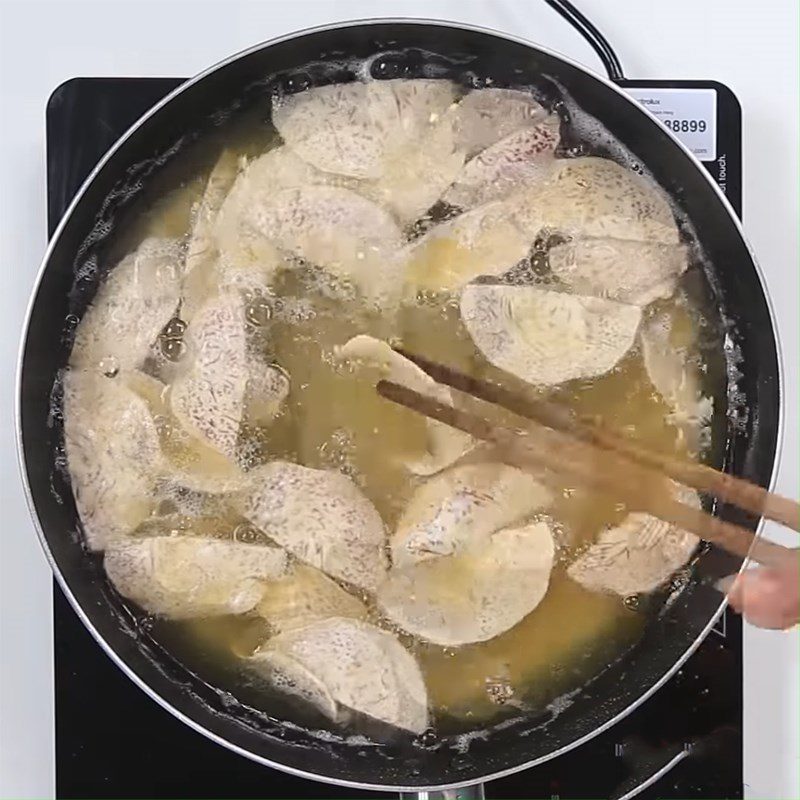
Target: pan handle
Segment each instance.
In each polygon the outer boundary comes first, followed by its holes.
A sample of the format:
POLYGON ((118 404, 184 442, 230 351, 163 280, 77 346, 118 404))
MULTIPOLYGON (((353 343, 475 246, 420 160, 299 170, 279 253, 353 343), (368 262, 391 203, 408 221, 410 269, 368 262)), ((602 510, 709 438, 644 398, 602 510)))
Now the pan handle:
POLYGON ((485 800, 484 783, 477 783, 462 788, 411 792, 401 792, 399 796, 401 800, 485 800))

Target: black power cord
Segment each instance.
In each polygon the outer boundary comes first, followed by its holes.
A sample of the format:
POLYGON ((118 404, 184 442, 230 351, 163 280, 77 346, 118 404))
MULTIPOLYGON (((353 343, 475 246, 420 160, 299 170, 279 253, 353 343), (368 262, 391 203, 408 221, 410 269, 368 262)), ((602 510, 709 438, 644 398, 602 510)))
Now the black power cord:
POLYGON ((609 42, 593 23, 568 0, 543 0, 580 33, 588 42, 600 58, 611 80, 617 81, 625 79, 621 63, 609 42))

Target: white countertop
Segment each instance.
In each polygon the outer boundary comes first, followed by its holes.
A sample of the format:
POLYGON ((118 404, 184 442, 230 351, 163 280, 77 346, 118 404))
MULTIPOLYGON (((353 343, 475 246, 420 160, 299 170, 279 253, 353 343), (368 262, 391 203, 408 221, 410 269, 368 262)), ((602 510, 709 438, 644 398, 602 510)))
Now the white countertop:
MULTIPOLYGON (((0 0, 0 151, 5 163, 0 189, 0 263, 2 271, 0 361, 3 390, 0 394, 0 451, 3 542, 0 546, 0 798, 46 798, 54 794, 51 604, 49 571, 31 525, 18 477, 13 430, 13 386, 18 342, 25 306, 46 243, 44 112, 49 93, 60 83, 73 76, 189 76, 233 52, 291 30, 338 20, 382 16, 431 17, 469 22, 508 31, 564 53, 599 71, 598 63, 588 45, 540 0, 226 0, 0 0)), ((791 496, 798 495, 798 300, 800 296, 798 224, 798 32, 800 21, 796 0, 771 0, 757 5, 750 0, 574 0, 612 42, 630 78, 712 78, 727 84, 742 101, 745 123, 744 217, 746 230, 766 276, 783 345, 786 420, 778 489, 791 496)), ((800 634, 748 630, 745 636, 745 796, 767 800, 800 798, 800 634)))

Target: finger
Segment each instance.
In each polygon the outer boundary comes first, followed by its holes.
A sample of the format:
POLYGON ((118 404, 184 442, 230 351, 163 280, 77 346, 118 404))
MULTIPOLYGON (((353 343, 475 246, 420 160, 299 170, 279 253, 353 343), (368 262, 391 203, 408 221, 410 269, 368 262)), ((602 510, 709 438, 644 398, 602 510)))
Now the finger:
POLYGON ((779 574, 767 569, 759 569, 744 574, 734 584, 731 601, 735 608, 740 611, 748 622, 758 627, 769 629, 782 629, 792 624, 791 616, 787 601, 784 583, 779 574))
POLYGON ((736 611, 741 612, 741 593, 742 585, 739 574, 735 574, 724 577, 716 582, 715 588, 726 596, 726 598, 736 611))

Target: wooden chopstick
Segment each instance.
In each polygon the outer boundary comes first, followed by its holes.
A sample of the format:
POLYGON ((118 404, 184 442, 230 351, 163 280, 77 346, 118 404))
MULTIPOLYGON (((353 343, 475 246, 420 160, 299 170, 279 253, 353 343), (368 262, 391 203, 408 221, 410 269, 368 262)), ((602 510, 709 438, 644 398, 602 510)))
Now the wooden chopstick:
POLYGON ((772 492, 748 481, 716 470, 709 466, 650 451, 598 426, 590 425, 575 419, 571 412, 562 406, 511 391, 501 386, 483 381, 401 349, 396 349, 400 354, 412 361, 435 380, 490 403, 501 406, 520 416, 533 420, 547 427, 566 432, 579 439, 623 454, 633 461, 659 471, 683 484, 747 511, 777 522, 800 533, 800 503, 772 492))
POLYGON ((592 489, 620 499, 630 510, 644 512, 717 544, 741 558, 749 557, 765 565, 778 566, 795 557, 794 551, 756 536, 749 530, 709 515, 703 511, 675 500, 666 486, 664 474, 632 462, 620 453, 602 449, 564 433, 538 424, 528 432, 494 424, 478 415, 445 403, 396 383, 382 379, 376 386, 377 392, 385 398, 424 415, 464 431, 479 439, 493 443, 499 460, 533 472, 541 480, 550 485, 558 485, 567 477, 592 489))

